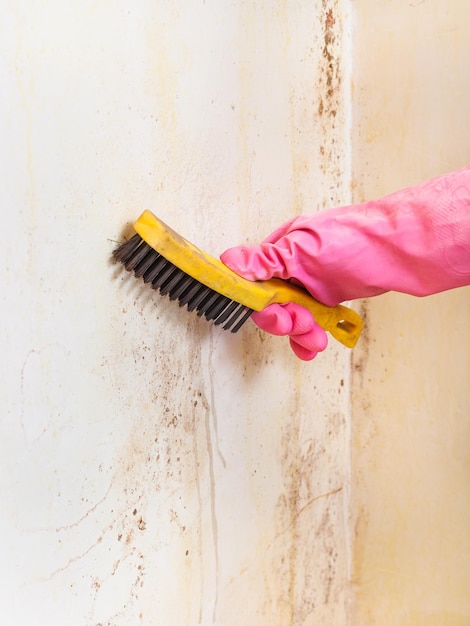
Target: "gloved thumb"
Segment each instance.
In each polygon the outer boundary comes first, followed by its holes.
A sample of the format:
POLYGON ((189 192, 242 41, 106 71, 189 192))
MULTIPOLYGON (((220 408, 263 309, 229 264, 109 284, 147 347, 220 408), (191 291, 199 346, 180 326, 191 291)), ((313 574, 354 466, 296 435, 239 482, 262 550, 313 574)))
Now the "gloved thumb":
POLYGON ((224 264, 237 274, 249 280, 267 280, 278 274, 279 266, 283 264, 274 246, 270 244, 263 244, 254 246, 241 246, 230 248, 221 254, 220 258, 224 264))
MULTIPOLYGON (((315 321, 311 313, 299 305, 293 303, 281 304, 271 304, 263 310, 252 314, 252 319, 258 327, 266 332, 276 335, 288 335, 290 339, 290 345, 297 357, 303 360, 310 360, 326 348, 328 340, 325 332, 315 321)), ((284 266, 278 250, 273 244, 265 243, 258 246, 240 246, 231 248, 225 251, 220 257, 223 263, 237 274, 249 280, 268 280, 274 276, 281 277, 284 266)))

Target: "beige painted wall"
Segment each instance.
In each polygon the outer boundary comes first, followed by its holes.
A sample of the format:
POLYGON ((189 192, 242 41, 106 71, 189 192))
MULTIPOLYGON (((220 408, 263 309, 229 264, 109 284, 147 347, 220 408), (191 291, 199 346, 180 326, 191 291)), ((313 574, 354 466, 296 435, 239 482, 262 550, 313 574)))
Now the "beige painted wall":
MULTIPOLYGON (((354 626, 465 626, 470 622, 470 294, 469 288, 420 300, 401 295, 386 295, 364 303, 368 333, 353 358, 352 487, 353 552, 354 626)), ((353 175, 355 200, 369 199, 470 163, 469 111, 470 107, 470 4, 464 0, 392 1, 354 0, 353 113, 353 175)))
POLYGON ((332 343, 325 355, 310 364, 298 363, 283 340, 267 337, 249 326, 241 337, 226 336, 147 292, 110 262, 110 252, 141 208, 150 208, 184 234, 214 254, 238 242, 254 242, 293 214, 350 201, 350 35, 354 34, 353 81, 353 194, 360 201, 466 163, 470 158, 466 128, 468 105, 469 10, 465 2, 301 1, 161 0, 82 2, 4 1, 0 33, 2 213, 3 218, 1 315, 0 512, 1 549, 0 622, 32 626, 238 624, 310 626, 469 624, 469 405, 467 387, 469 369, 468 290, 419 301, 388 295, 367 303, 368 332, 353 362, 353 554, 350 534, 349 353, 332 343), (349 565, 356 593, 353 616, 350 609, 349 565))

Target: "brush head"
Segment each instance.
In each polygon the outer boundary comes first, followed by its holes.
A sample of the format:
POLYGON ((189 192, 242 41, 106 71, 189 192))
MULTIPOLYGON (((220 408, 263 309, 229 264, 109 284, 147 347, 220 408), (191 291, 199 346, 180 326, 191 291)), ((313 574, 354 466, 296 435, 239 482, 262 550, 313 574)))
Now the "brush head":
POLYGON ((143 240, 139 234, 135 234, 129 241, 125 242, 113 251, 114 258, 123 264, 126 270, 133 272, 137 278, 141 278, 154 289, 159 290, 161 295, 168 295, 171 300, 177 300, 180 307, 187 305, 188 311, 195 311, 199 317, 203 316, 216 325, 222 325, 223 330, 229 330, 233 333, 237 332, 251 315, 253 310, 215 291, 189 275, 166 259, 143 240))
POLYGON ((236 274, 220 261, 195 246, 172 229, 149 211, 144 211, 134 224, 136 236, 120 246, 114 253, 115 258, 161 293, 179 301, 180 306, 186 305, 188 309, 236 333, 253 311, 262 311, 272 303, 284 304, 292 302, 309 310, 319 325, 347 347, 353 348, 361 334, 362 320, 355 311, 344 306, 329 307, 317 301, 305 289, 278 278, 262 281, 250 281, 236 274))

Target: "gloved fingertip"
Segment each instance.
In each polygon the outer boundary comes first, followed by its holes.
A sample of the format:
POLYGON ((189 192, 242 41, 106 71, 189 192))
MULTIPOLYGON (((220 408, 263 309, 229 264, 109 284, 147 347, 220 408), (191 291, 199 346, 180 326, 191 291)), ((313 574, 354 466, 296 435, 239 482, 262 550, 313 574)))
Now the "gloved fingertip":
POLYGON ((291 345, 296 353, 305 354, 311 353, 315 355, 324 350, 327 346, 328 342, 328 338, 326 333, 319 325, 315 324, 314 328, 310 331, 302 335, 291 335, 291 345))
POLYGON ((258 280, 267 280, 271 278, 275 269, 271 266, 269 261, 262 246, 239 246, 237 247, 229 248, 220 255, 220 260, 230 269, 237 274, 249 280, 255 281, 258 280))
POLYGON ((249 249, 244 246, 239 246, 230 248, 223 252, 220 256, 221 261, 230 269, 239 275, 251 280, 257 279, 254 275, 253 268, 250 267, 250 258, 249 249))
POLYGON ((279 336, 289 335, 292 331, 293 325, 291 316, 284 306, 277 304, 272 304, 261 311, 252 313, 251 318, 260 329, 271 334, 279 336))
POLYGON ((234 271, 237 271, 243 263, 244 256, 244 247, 239 246, 237 247, 233 247, 226 250, 220 255, 220 260, 228 267, 234 271))
POLYGON ((321 352, 325 350, 328 344, 328 336, 324 329, 317 324, 316 323, 312 330, 311 335, 315 343, 317 351, 321 352))
POLYGON ((318 352, 308 349, 299 344, 290 337, 290 344, 291 348, 296 356, 300 359, 304 361, 309 361, 313 359, 317 356, 318 352))
POLYGON ((289 334, 294 335, 303 335, 313 330, 316 325, 314 318, 311 312, 302 306, 295 303, 290 302, 282 306, 284 309, 290 315, 292 322, 292 329, 289 334))

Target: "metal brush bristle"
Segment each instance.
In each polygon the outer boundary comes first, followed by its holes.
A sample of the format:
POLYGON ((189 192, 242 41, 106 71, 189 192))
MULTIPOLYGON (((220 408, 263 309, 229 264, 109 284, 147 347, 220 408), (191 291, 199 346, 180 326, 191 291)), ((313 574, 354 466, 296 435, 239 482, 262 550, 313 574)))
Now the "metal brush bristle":
POLYGON ((213 321, 215 325, 222 325, 223 330, 229 330, 233 333, 237 332, 251 315, 253 310, 220 294, 196 280, 174 265, 157 252, 142 239, 137 233, 128 241, 122 244, 113 251, 114 258, 123 264, 128 271, 133 271, 136 277, 141 278, 154 289, 158 289, 161 295, 168 295, 171 300, 178 300, 180 308, 186 305, 189 311, 196 311, 198 316, 203 316, 208 320, 213 321))

